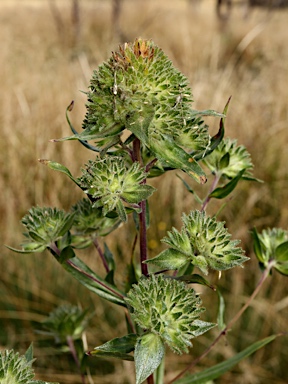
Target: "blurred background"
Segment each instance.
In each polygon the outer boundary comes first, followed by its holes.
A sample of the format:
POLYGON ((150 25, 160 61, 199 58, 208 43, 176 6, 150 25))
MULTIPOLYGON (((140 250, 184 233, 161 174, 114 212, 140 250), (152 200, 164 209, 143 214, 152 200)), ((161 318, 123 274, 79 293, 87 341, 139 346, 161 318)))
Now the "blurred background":
MULTIPOLYGON (((20 221, 32 205, 53 206, 67 210, 83 196, 67 178, 46 168, 38 162, 38 158, 54 160, 67 166, 74 175, 79 175, 81 167, 93 154, 76 142, 53 143, 48 140, 71 135, 65 119, 65 109, 73 99, 76 103, 70 118, 79 131, 85 112, 86 92, 92 72, 124 41, 133 41, 136 37, 151 38, 189 79, 193 92, 195 109, 213 109, 221 111, 232 94, 226 125, 226 134, 246 146, 252 157, 255 177, 264 180, 262 184, 242 181, 220 216, 236 239, 241 239, 243 247, 251 258, 244 269, 234 269, 223 274, 219 284, 226 301, 226 320, 230 320, 252 292, 261 275, 253 253, 250 231, 254 225, 259 231, 268 227, 281 227, 287 231, 288 199, 288 45, 288 9, 284 1, 254 1, 259 6, 249 6, 246 1, 232 1, 232 5, 223 4, 217 8, 215 0, 29 0, 0 0, 0 130, 1 191, 0 204, 1 275, 0 282, 0 348, 13 348, 22 354, 33 340, 35 350, 37 379, 67 383, 80 383, 75 365, 69 354, 62 354, 48 337, 35 332, 51 310, 64 303, 78 304, 95 312, 86 333, 88 349, 126 333, 123 311, 89 293, 62 270, 50 254, 18 255, 5 248, 4 243, 17 248, 23 239, 20 221)), ((229 334, 195 370, 200 370, 233 355, 258 339, 287 329, 288 303, 287 279, 274 272, 252 305, 229 334)), ((197 207, 179 179, 171 173, 154 183, 160 190, 151 197, 151 226, 148 233, 150 256, 156 255, 162 248, 159 241, 172 226, 179 228, 181 213, 197 207)), ((287 363, 288 352, 287 337, 278 339, 240 364, 214 383, 288 383, 287 363)), ((133 383, 133 366, 130 362, 110 361, 92 358, 89 364, 94 383, 133 383)), ((120 265, 116 278, 121 282, 125 270, 121 267, 130 257, 134 235, 129 225, 120 229, 106 239, 120 265)), ((167 356, 167 378, 171 378, 204 350, 217 333, 216 329, 196 340, 190 356, 167 356)), ((217 321, 217 295, 208 289, 201 289, 207 321, 217 321)), ((219 120, 208 120, 212 134, 218 129, 219 120)), ((208 212, 214 214, 219 207, 219 202, 212 202, 208 212)), ((81 252, 84 259, 94 260, 93 253, 81 252)), ((203 196, 205 191, 188 181, 203 196)))

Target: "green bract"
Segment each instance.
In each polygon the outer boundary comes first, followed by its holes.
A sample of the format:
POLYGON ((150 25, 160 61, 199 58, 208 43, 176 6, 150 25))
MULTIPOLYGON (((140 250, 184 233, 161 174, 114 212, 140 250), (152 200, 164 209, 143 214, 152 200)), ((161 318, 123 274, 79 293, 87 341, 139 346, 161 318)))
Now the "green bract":
POLYGON ((253 179, 251 172, 253 168, 250 155, 246 148, 242 145, 237 146, 237 140, 233 140, 229 138, 224 138, 212 153, 205 158, 205 163, 213 173, 222 175, 232 179, 236 177, 241 171, 245 170, 241 178, 248 179, 253 179))
POLYGON ((239 240, 230 240, 231 236, 224 226, 224 222, 219 222, 213 217, 206 216, 205 212, 201 212, 196 210, 187 215, 182 215, 183 226, 180 233, 175 227, 162 241, 171 247, 164 251, 154 258, 146 261, 152 263, 161 268, 170 269, 178 269, 190 262, 199 268, 203 273, 208 274, 208 268, 221 271, 229 269, 235 266, 240 265, 249 258, 244 256, 244 252, 241 247, 237 247, 239 240))
POLYGON ((101 207, 104 216, 115 210, 122 221, 127 221, 127 216, 124 203, 131 208, 140 209, 136 205, 150 196, 154 192, 155 188, 151 186, 144 184, 147 175, 139 163, 135 162, 127 169, 124 159, 116 156, 112 156, 102 159, 98 159, 94 161, 90 161, 82 171, 83 175, 79 178, 79 182, 85 193, 93 199, 93 207, 97 208, 101 207))
POLYGON ((108 218, 102 215, 102 209, 93 207, 92 202, 88 199, 82 199, 76 204, 72 208, 72 212, 75 212, 75 215, 73 227, 73 232, 77 235, 91 235, 104 236, 110 233, 114 229, 116 228, 119 223, 119 218, 108 218))
POLYGON ((273 262, 273 267, 279 272, 285 275, 288 275, 288 232, 280 228, 274 228, 272 229, 263 230, 261 234, 258 234, 256 230, 253 231, 254 243, 254 250, 256 255, 262 266, 267 267, 270 262, 273 262))
POLYGON ((43 327, 55 338, 56 342, 60 343, 64 343, 67 341, 67 337, 71 337, 75 339, 81 338, 81 336, 85 329, 87 324, 87 310, 83 310, 76 306, 67 304, 59 307, 50 313, 48 318, 42 322, 43 327))
POLYGON ((150 333, 157 334, 175 353, 188 353, 188 347, 192 347, 191 339, 205 332, 215 325, 198 320, 201 313, 205 310, 201 305, 201 301, 199 297, 193 289, 187 287, 184 283, 168 277, 166 278, 161 275, 157 276, 153 275, 148 278, 142 277, 137 285, 133 285, 125 300, 131 308, 131 316, 140 327, 150 333))
POLYGON ((29 359, 29 355, 22 356, 12 350, 5 350, 0 352, 0 383, 3 384, 48 384, 50 383, 38 380, 34 380, 34 371, 32 367, 32 364, 35 360, 32 355, 29 359))

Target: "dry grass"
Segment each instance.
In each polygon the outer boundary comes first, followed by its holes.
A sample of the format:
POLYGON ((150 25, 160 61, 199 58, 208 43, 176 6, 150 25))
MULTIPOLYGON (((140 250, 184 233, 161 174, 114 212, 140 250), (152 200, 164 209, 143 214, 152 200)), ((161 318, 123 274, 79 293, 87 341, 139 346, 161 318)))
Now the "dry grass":
MULTIPOLYGON (((211 108, 221 110, 229 96, 233 95, 227 123, 227 135, 236 138, 251 151, 255 167, 255 175, 265 181, 263 185, 242 183, 222 215, 234 237, 242 239, 244 247, 251 252, 251 242, 248 232, 252 227, 281 226, 287 229, 288 145, 288 87, 287 11, 283 10, 268 14, 263 10, 256 10, 245 20, 240 10, 234 12, 230 20, 224 24, 216 20, 212 1, 206 0, 198 8, 189 7, 186 1, 140 1, 125 0, 120 22, 123 36, 129 41, 140 35, 154 40, 190 79, 195 101, 194 108, 211 108)), ((70 15, 70 1, 59 1, 64 28, 60 37, 47 2, 43 0, 1 1, 0 8, 0 84, 1 167, 0 182, 1 187, 0 216, 1 242, 15 246, 22 240, 19 220, 32 205, 49 205, 67 209, 82 196, 65 177, 48 170, 37 162, 37 158, 47 158, 65 164, 75 175, 91 154, 74 142, 54 144, 48 140, 70 134, 65 119, 65 108, 73 98, 76 104, 71 119, 79 128, 85 112, 85 95, 78 90, 86 90, 91 73, 118 46, 118 39, 113 37, 111 21, 111 3, 107 1, 81 1, 81 34, 75 44, 70 15)), ((110 337, 126 332, 122 316, 115 316, 115 308, 90 295, 62 272, 49 255, 21 256, 13 254, 2 247, 1 252, 2 276, 0 286, 1 344, 6 347, 26 348, 31 340, 35 340, 38 373, 43 379, 68 383, 78 382, 73 365, 68 359, 61 360, 47 342, 33 333, 34 325, 59 303, 67 301, 97 308, 87 336, 90 348, 110 337)), ((229 346, 220 346, 205 364, 209 365, 223 356, 230 356, 256 339, 287 328, 287 286, 282 276, 273 275, 254 304, 229 336, 229 346)), ((284 339, 277 341, 223 377, 218 383, 286 383, 288 351, 284 339)), ((180 181, 166 175, 161 186, 161 205, 158 196, 152 197, 152 229, 150 233, 151 254, 158 251, 157 242, 166 232, 156 227, 155 216, 169 227, 179 224, 180 213, 193 207, 192 197, 187 195, 180 181)), ((256 261, 251 260, 244 269, 227 273, 220 282, 226 298, 229 318, 252 291, 259 277, 256 261)), ((112 366, 94 361, 96 365, 95 383, 131 383, 131 366, 119 362, 112 366)), ((131 234, 121 227, 116 239, 110 239, 109 244, 117 251, 124 244, 125 251, 117 255, 122 260, 130 250, 131 234)), ((215 313, 215 295, 205 291, 203 297, 211 322, 215 313)), ((169 365, 176 372, 187 360, 187 356, 179 360, 169 356, 169 365)), ((194 346, 202 350, 209 340, 204 338, 194 346)), ((212 131, 218 127, 211 120, 212 131)))

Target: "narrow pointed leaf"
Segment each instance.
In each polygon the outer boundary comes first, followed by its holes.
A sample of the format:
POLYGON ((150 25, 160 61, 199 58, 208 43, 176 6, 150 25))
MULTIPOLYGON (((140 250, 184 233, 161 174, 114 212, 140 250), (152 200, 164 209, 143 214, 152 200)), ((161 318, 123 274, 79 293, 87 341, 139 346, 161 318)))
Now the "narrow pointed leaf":
POLYGON ((98 351, 91 351, 86 354, 96 357, 107 358, 115 358, 128 361, 134 361, 134 359, 133 355, 125 354, 127 353, 109 352, 100 351, 96 350, 98 351))
POLYGON ((31 248, 27 243, 28 246, 26 250, 25 248, 21 250, 11 247, 7 245, 5 245, 7 248, 17 253, 24 254, 36 253, 39 252, 39 253, 43 252, 46 248, 46 246, 40 245, 33 243, 31 243, 31 248))
POLYGON ((220 113, 214 110, 206 110, 200 111, 196 110, 192 110, 192 115, 199 116, 203 116, 220 117, 225 118, 226 116, 222 113, 220 113))
POLYGON ((231 358, 223 362, 205 370, 200 372, 189 375, 182 379, 175 381, 175 384, 203 384, 209 381, 209 380, 213 380, 219 377, 231 369, 242 360, 274 340, 280 335, 273 335, 261 340, 254 343, 244 350, 231 358))
POLYGON ((74 178, 69 170, 64 166, 63 165, 56 162, 44 159, 39 159, 39 162, 43 164, 48 166, 50 169, 58 171, 63 173, 70 178, 73 182, 79 186, 79 185, 78 181, 74 178))
POLYGON ((33 357, 33 344, 32 342, 28 348, 25 353, 25 357, 27 361, 28 362, 32 362, 34 358, 33 357))
POLYGON ((140 384, 148 378, 157 368, 160 364, 164 356, 165 348, 163 342, 159 336, 153 333, 149 333, 139 338, 136 344, 134 356, 135 361, 136 375, 136 384, 140 384))
MULTIPOLYGON (((72 101, 68 107, 66 109, 66 119, 72 132, 77 136, 79 135, 75 128, 73 126, 69 118, 68 112, 72 111, 74 105, 74 101, 72 101)), ((82 145, 88 149, 94 151, 99 152, 102 150, 98 148, 89 144, 87 141, 84 141, 79 139, 79 141, 82 145)))
POLYGON ((263 250, 261 244, 261 240, 260 240, 257 232, 255 228, 253 228, 251 234, 252 232, 253 242, 253 246, 255 254, 257 258, 261 263, 265 263, 266 260, 265 259, 263 256, 263 250))
MULTIPOLYGON (((123 299, 123 294, 115 286, 111 285, 93 272, 85 263, 75 256, 70 263, 66 262, 62 264, 63 268, 68 272, 82 284, 87 288, 101 297, 107 300, 119 305, 126 306, 126 305, 123 299)), ((60 259, 56 257, 57 261, 60 259)))
POLYGON ((115 338, 111 340, 100 346, 94 348, 94 350, 89 353, 96 356, 99 352, 124 353, 129 353, 133 351, 134 351, 136 342, 137 340, 137 335, 135 334, 129 334, 122 337, 115 338))
POLYGON ((106 261, 108 265, 110 270, 115 270, 115 262, 114 257, 108 246, 105 241, 104 246, 104 256, 106 261))
POLYGON ((217 322, 219 330, 222 331, 225 327, 226 326, 224 320, 225 306, 225 302, 223 297, 219 289, 217 289, 219 303, 218 301, 218 307, 217 322))
POLYGON ((200 204, 204 203, 203 202, 196 193, 182 177, 178 175, 176 175, 183 183, 186 188, 189 192, 195 196, 196 201, 200 204))
POLYGON ((230 97, 227 102, 223 111, 223 116, 220 121, 219 129, 217 133, 217 134, 212 137, 210 146, 208 150, 195 156, 195 160, 201 160, 205 157, 206 157, 211 153, 212 153, 222 140, 224 136, 225 132, 225 124, 224 126, 225 119, 228 109, 231 98, 232 97, 230 97))
POLYGON ((239 172, 237 176, 224 186, 222 187, 217 188, 208 196, 211 198, 213 197, 218 199, 222 199, 226 197, 234 190, 242 176, 245 171, 245 169, 240 172, 239 172))

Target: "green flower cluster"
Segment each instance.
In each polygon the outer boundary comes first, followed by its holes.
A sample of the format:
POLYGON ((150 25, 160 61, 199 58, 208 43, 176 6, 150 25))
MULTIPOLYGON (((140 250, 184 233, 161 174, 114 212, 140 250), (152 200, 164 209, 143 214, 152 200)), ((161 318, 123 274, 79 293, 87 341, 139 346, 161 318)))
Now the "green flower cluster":
POLYGON ((213 217, 206 216, 205 212, 201 212, 196 210, 187 215, 182 215, 183 226, 180 233, 175 227, 162 241, 167 244, 170 248, 162 252, 154 258, 147 261, 147 263, 152 263, 161 268, 168 269, 178 269, 190 263, 199 268, 203 273, 208 274, 208 266, 212 269, 220 271, 229 269, 235 266, 240 265, 249 258, 244 256, 244 252, 241 247, 237 247, 239 240, 231 240, 231 236, 224 226, 225 222, 219 222, 213 217))
POLYGON ((74 214, 66 213, 63 211, 56 208, 44 207, 32 207, 21 221, 28 231, 23 233, 27 240, 25 243, 21 244, 23 250, 19 250, 9 247, 8 248, 20 253, 42 252, 53 243, 62 238, 72 227, 74 219, 74 214))
POLYGON ((83 310, 76 306, 68 304, 58 307, 48 315, 50 316, 42 322, 43 328, 49 331, 49 332, 55 339, 57 343, 64 343, 67 341, 67 337, 71 337, 74 339, 79 339, 84 331, 87 325, 88 320, 87 317, 87 310, 83 310))
MULTIPOLYGON (((158 160, 161 166, 174 169, 181 169, 201 183, 206 181, 205 174, 194 158, 197 154, 201 154, 209 148, 210 138, 207 127, 195 111, 191 109, 192 97, 191 90, 188 84, 188 79, 179 71, 175 68, 163 51, 150 40, 137 39, 132 43, 124 43, 117 52, 113 52, 111 58, 100 66, 93 74, 88 93, 87 112, 82 126, 83 130, 79 135, 72 127, 73 135, 62 140, 69 140, 78 139, 86 146, 93 148, 86 141, 93 140, 97 142, 94 150, 105 152, 116 150, 121 151, 121 137, 125 129, 130 133, 131 142, 135 137, 139 139, 146 149, 158 160)), ((207 111, 208 114, 217 115, 214 111, 207 111)))
POLYGON ((73 232, 77 235, 91 235, 104 236, 108 234, 119 225, 119 218, 109 218, 102 215, 102 209, 94 207, 93 206, 90 200, 86 198, 81 200, 76 204, 72 208, 72 212, 75 212, 73 227, 73 232))
POLYGON ((82 171, 83 175, 78 179, 81 186, 85 193, 93 199, 93 207, 101 208, 104 216, 115 210, 121 220, 125 222, 127 218, 126 210, 124 204, 133 209, 140 210, 137 204, 151 196, 155 188, 144 183, 147 176, 140 164, 136 162, 129 168, 126 167, 124 159, 120 157, 113 156, 102 159, 98 159, 94 161, 90 161, 82 171))
POLYGON ((188 347, 192 347, 191 339, 211 329, 215 324, 203 322, 199 320, 200 314, 205 310, 201 305, 201 301, 199 297, 193 289, 187 287, 184 283, 169 277, 158 276, 152 275, 150 278, 142 277, 137 285, 134 285, 127 295, 126 301, 130 308, 132 318, 140 327, 148 332, 158 335, 173 351, 179 354, 188 352, 188 347))
POLYGON ((237 140, 233 140, 229 138, 224 138, 220 143, 208 157, 204 160, 206 164, 211 171, 213 173, 222 175, 230 179, 234 178, 242 171, 244 171, 242 178, 251 180, 255 180, 254 179, 251 173, 253 166, 250 155, 245 146, 241 145, 237 146, 237 140))
POLYGON ((256 230, 253 231, 254 245, 254 250, 257 257, 261 265, 265 268, 272 262, 275 269, 279 272, 285 275, 288 275, 288 232, 280 228, 275 228, 271 229, 264 229, 261 234, 258 234, 256 230))
POLYGON ((32 350, 32 345, 30 347, 24 356, 19 355, 19 353, 12 350, 8 350, 0 351, 0 380, 1 384, 53 384, 53 383, 50 383, 38 380, 34 380, 35 375, 33 370, 32 365, 35 360, 30 354, 32 350))

